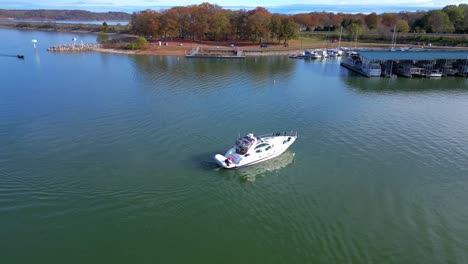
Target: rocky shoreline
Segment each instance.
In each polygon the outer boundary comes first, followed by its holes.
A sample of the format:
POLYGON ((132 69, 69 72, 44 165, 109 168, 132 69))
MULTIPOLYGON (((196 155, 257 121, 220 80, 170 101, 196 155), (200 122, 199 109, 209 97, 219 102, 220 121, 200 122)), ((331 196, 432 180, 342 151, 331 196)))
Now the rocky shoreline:
POLYGON ((102 47, 100 46, 102 45, 95 43, 87 43, 85 44, 73 44, 65 45, 53 46, 48 48, 47 51, 54 52, 81 52, 94 51, 102 47))

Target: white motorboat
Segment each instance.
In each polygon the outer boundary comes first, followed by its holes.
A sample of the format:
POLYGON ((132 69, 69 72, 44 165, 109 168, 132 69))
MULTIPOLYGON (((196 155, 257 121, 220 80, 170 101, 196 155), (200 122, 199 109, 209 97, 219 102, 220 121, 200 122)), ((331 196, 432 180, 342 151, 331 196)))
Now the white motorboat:
POLYGON ((317 50, 306 50, 305 49, 304 54, 305 59, 320 59, 324 56, 323 55, 322 51, 318 52, 317 50))
POLYGON ((243 137, 238 138, 235 143, 235 146, 228 150, 225 155, 217 154, 213 157, 218 165, 224 168, 238 168, 247 166, 271 159, 280 155, 292 145, 297 138, 297 131, 295 134, 286 132, 284 133, 276 133, 260 136, 255 136, 251 133, 243 137))

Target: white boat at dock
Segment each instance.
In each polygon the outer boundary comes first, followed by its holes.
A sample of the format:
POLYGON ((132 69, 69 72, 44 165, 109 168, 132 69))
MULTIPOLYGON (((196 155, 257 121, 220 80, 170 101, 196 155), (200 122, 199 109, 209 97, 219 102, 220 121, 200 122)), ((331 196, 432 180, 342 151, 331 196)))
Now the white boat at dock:
POLYGON ((327 49, 327 52, 326 50, 328 57, 335 57, 342 56, 343 52, 342 50, 336 49, 327 49))
POLYGON ((437 78, 442 77, 442 72, 438 71, 440 70, 434 69, 432 70, 428 70, 426 73, 426 77, 433 78, 437 78))
POLYGON ((349 56, 339 64, 349 69, 357 72, 367 77, 380 77, 382 72, 381 67, 382 66, 378 63, 369 61, 365 62, 363 62, 361 58, 358 54, 354 54, 349 56))
POLYGON ((235 143, 235 146, 229 149, 224 155, 218 154, 214 155, 215 162, 221 167, 230 169, 243 167, 251 165, 274 158, 280 155, 284 152, 294 143, 297 138, 297 131, 296 134, 283 132, 285 133, 276 133, 260 136, 255 136, 251 133, 243 137, 238 138, 235 143))
POLYGON ((326 52, 321 50, 305 50, 305 51, 299 54, 289 56, 289 58, 300 59, 320 59, 324 57, 324 52, 326 55, 326 52))
POLYGON ((304 53, 304 54, 307 60, 308 59, 321 59, 323 57, 323 53, 321 52, 316 51, 318 50, 306 50, 304 53))

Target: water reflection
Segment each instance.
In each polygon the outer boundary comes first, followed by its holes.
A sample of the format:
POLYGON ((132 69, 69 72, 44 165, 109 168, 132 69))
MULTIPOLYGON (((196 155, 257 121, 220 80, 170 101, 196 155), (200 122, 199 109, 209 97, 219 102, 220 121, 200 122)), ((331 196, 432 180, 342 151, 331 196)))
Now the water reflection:
POLYGON ((445 77, 437 79, 419 78, 408 78, 398 77, 393 79, 391 78, 367 78, 360 76, 349 76, 342 79, 346 86, 361 92, 370 93, 393 92, 401 92, 406 93, 436 91, 447 91, 468 92, 468 88, 466 84, 467 79, 462 77, 445 77))
POLYGON ((248 76, 254 80, 264 80, 269 77, 273 77, 276 75, 280 75, 285 78, 287 78, 289 73, 290 73, 294 70, 296 66, 296 62, 292 60, 285 56, 279 56, 275 57, 258 57, 246 58, 245 62, 245 66, 247 70, 248 76))
POLYGON ((134 64, 137 71, 142 74, 145 79, 150 80, 154 80, 155 76, 164 72, 164 74, 170 73, 174 78, 185 79, 188 75, 194 80, 201 77, 208 76, 227 76, 244 68, 246 69, 244 78, 248 78, 255 81, 276 78, 284 80, 289 79, 290 74, 295 70, 296 63, 286 57, 261 57, 241 59, 228 59, 214 58, 204 59, 200 58, 196 59, 188 59, 184 57, 176 56, 130 56, 134 64))
POLYGON ((241 168, 234 170, 218 169, 222 174, 226 176, 235 176, 239 177, 243 181, 250 182, 254 182, 256 179, 258 177, 267 175, 279 170, 287 166, 293 162, 295 155, 295 153, 288 151, 279 156, 270 160, 264 162, 243 168, 241 168))

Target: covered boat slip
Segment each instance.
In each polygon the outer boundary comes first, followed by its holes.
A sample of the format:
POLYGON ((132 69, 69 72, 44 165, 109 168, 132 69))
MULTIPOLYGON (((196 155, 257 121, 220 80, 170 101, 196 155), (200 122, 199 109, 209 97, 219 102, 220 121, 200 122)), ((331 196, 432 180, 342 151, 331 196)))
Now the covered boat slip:
POLYGON ((437 77, 451 75, 462 76, 466 77, 468 74, 468 51, 438 50, 412 50, 390 51, 368 50, 370 51, 359 51, 358 53, 363 63, 377 63, 381 65, 382 71, 382 76, 388 77, 394 74, 407 77, 437 77))

